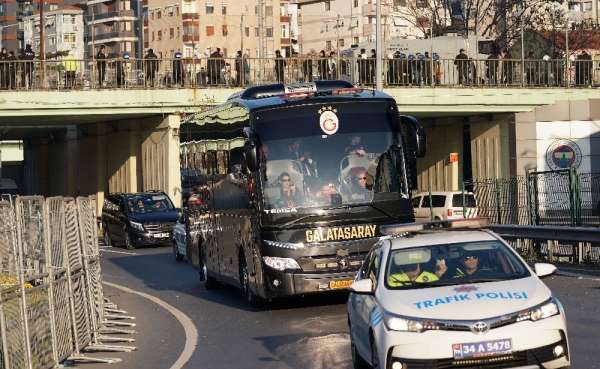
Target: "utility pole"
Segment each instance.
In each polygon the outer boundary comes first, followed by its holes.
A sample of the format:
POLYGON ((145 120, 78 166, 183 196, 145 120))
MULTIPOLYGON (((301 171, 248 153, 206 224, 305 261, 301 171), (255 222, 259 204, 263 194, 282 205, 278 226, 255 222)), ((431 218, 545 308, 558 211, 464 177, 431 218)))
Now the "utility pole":
MULTIPOLYGON (((40 0, 40 43, 39 58, 41 62, 41 76, 42 84, 45 88, 46 85, 45 70, 45 62, 44 64, 45 56, 45 26, 44 5, 44 0, 40 0)), ((31 78, 33 78, 33 74, 32 76, 31 78)), ((29 83, 31 84, 31 80, 29 83)))
POLYGON ((382 72, 382 48, 381 21, 381 0, 376 0, 376 62, 376 89, 380 91, 383 89, 382 72))
MULTIPOLYGON (((258 18, 259 26, 259 58, 262 58, 261 59, 266 57, 264 47, 265 41, 264 22, 265 24, 264 4, 264 0, 259 0, 258 3, 259 10, 258 12, 259 20, 258 18)), ((262 60, 260 64, 264 64, 262 60)))
POLYGON ((244 14, 241 14, 240 33, 240 51, 242 52, 242 56, 244 53, 244 35, 243 31, 244 27, 244 14))

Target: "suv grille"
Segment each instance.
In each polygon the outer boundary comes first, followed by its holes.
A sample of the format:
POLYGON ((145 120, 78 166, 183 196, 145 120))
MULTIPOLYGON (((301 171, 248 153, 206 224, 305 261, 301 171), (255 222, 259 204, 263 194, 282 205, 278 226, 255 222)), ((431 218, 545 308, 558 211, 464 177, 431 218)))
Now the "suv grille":
POLYGON ((148 232, 172 232, 174 227, 174 223, 146 223, 145 222, 144 227, 148 232))

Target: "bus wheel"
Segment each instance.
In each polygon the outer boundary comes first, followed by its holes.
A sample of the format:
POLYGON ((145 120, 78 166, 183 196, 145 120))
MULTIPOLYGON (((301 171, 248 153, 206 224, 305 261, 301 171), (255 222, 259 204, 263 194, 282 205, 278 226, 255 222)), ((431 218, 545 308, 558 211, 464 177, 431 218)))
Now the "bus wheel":
POLYGON ((243 252, 240 252, 239 258, 240 272, 240 282, 242 293, 245 298, 250 305, 255 308, 260 308, 263 304, 263 300, 252 291, 249 284, 249 274, 248 270, 245 256, 243 252))

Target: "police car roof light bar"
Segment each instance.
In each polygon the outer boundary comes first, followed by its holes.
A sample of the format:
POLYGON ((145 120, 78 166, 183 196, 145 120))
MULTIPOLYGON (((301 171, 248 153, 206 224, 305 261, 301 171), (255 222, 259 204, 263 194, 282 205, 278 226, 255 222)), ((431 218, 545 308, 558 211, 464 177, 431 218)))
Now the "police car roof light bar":
POLYGON ((416 233, 426 231, 472 229, 478 229, 487 228, 490 224, 489 218, 471 218, 467 219, 461 219, 446 221, 438 221, 423 223, 419 223, 399 224, 380 227, 382 234, 389 236, 411 233, 416 233))
POLYGON ((331 94, 334 96, 340 95, 351 94, 359 94, 363 92, 364 90, 363 88, 359 88, 356 87, 352 88, 341 88, 332 90, 331 94))

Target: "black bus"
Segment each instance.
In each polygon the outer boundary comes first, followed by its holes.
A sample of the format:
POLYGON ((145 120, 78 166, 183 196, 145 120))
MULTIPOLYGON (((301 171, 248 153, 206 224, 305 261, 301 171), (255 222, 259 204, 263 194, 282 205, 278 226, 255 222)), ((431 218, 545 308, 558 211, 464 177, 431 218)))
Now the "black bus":
POLYGON ((281 296, 310 294, 347 288, 370 248, 381 236, 379 229, 382 225, 414 221, 409 192, 416 187, 416 158, 425 155, 425 132, 414 118, 401 115, 393 98, 384 93, 356 88, 345 81, 318 81, 310 84, 290 85, 279 84, 251 87, 230 97, 226 103, 195 116, 182 125, 181 131, 196 142, 214 143, 214 151, 207 150, 198 162, 211 168, 198 168, 211 178, 202 187, 202 206, 191 212, 198 227, 197 242, 188 247, 188 257, 197 263, 207 289, 223 283, 239 286, 251 305, 281 296), (219 173, 218 167, 226 168, 227 173, 219 173), (222 145, 227 142, 238 142, 238 145, 222 145), (220 142, 226 153, 217 150, 220 142), (219 162, 219 156, 227 160, 219 162))

